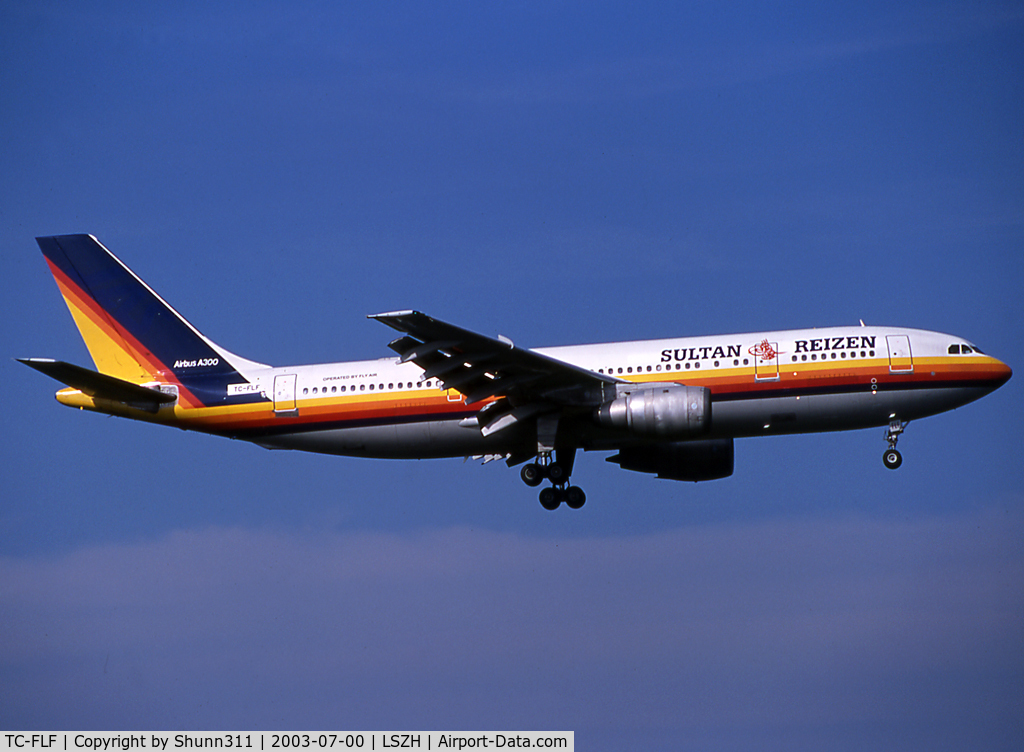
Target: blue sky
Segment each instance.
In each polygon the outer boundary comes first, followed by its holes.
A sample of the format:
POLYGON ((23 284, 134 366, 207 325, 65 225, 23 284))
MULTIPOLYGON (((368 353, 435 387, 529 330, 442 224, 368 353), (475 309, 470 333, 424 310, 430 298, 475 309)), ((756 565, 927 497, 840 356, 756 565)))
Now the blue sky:
POLYGON ((1024 498, 1020 378, 969 407, 909 425, 897 474, 882 468, 883 430, 737 441, 734 477, 702 485, 662 482, 583 455, 574 476, 590 497, 581 512, 546 514, 512 469, 457 460, 396 463, 287 453, 64 409, 52 400, 55 384, 9 358, 41 355, 91 364, 33 238, 44 234, 92 232, 210 338, 243 356, 277 365, 387 356, 391 332, 364 315, 408 307, 527 346, 870 322, 948 331, 970 339, 1019 370, 1024 361, 1019 289, 1024 275, 1024 16, 1018 4, 578 4, 250 4, 246 6, 31 3, 0 9, 0 302, 1 380, 5 388, 0 475, 0 725, 9 728, 572 728, 585 748, 1018 749, 1024 737, 1024 498))

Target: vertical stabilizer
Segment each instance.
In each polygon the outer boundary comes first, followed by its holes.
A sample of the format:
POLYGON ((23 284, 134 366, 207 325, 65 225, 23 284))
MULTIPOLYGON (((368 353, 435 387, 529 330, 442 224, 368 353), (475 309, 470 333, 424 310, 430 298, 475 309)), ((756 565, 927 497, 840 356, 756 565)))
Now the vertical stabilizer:
MULTIPOLYGON (((201 334, 136 275, 91 235, 80 234, 36 238, 97 368, 101 373, 136 383, 155 381, 175 383, 194 393, 223 394, 223 385, 232 381, 245 382, 237 368, 257 367, 261 365, 237 357, 217 346, 201 334)), ((196 397, 192 404, 208 404, 208 400, 196 397)))

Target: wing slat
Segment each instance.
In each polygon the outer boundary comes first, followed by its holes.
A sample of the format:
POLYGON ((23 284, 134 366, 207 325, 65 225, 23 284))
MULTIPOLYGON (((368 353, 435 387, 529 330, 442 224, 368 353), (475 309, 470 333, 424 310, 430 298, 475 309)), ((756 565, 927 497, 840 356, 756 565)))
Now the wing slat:
POLYGON ((405 334, 388 345, 400 355, 400 362, 412 362, 424 370, 423 379, 438 378, 447 389, 455 389, 465 394, 468 405, 493 397, 514 397, 517 403, 542 402, 553 405, 597 404, 604 399, 605 387, 621 381, 527 349, 515 347, 507 338, 494 339, 438 320, 416 311, 402 311, 368 316, 405 334))

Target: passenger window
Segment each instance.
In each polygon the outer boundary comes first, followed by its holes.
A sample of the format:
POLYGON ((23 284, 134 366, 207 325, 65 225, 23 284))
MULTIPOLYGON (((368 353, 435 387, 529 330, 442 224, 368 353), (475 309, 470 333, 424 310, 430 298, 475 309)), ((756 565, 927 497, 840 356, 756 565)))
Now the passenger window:
POLYGON ((365 384, 360 384, 360 391, 365 391, 365 384))
POLYGON ((303 394, 306 395, 307 395, 309 391, 308 388, 303 388, 303 394))
POLYGON ((389 383, 388 385, 388 389, 394 389, 394 385, 393 383, 389 383))
POLYGON ((336 386, 332 386, 331 391, 332 393, 336 393, 337 392, 337 388, 336 386))

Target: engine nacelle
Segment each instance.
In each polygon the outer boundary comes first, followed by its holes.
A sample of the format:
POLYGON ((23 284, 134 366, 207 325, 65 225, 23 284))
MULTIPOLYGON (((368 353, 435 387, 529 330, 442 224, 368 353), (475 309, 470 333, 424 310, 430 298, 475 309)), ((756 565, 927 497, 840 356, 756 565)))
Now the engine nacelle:
POLYGON ((686 386, 669 384, 639 386, 622 389, 619 397, 600 406, 595 413, 596 421, 605 426, 627 430, 637 434, 662 437, 701 435, 709 429, 711 416, 711 393, 706 387, 686 386))
POLYGON ((732 438, 720 439, 674 442, 624 448, 616 455, 609 457, 607 461, 618 463, 623 469, 657 474, 658 478, 694 482, 718 479, 732 475, 734 468, 734 447, 732 438))

